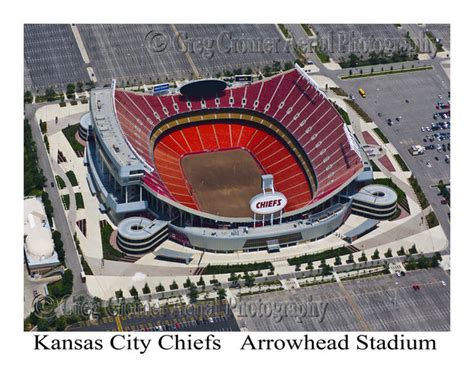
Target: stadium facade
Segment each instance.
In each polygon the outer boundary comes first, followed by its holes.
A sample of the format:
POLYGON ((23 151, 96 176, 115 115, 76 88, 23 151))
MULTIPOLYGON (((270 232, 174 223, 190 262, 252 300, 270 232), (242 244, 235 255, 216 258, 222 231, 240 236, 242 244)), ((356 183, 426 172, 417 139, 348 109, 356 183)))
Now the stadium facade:
MULTIPOLYGON (((128 253, 140 253, 151 250, 167 239, 203 251, 224 252, 266 250, 277 251, 282 247, 322 238, 332 233, 342 225, 351 212, 353 196, 372 181, 372 171, 367 158, 335 107, 312 79, 299 66, 291 70, 259 81, 229 86, 223 81, 205 79, 188 83, 175 92, 156 95, 116 89, 114 81, 110 87, 93 89, 90 101, 90 127, 88 131, 85 163, 88 167, 87 179, 91 190, 100 199, 101 207, 118 226, 118 245, 128 253), (263 195, 264 203, 251 207, 256 209, 263 204, 273 206, 282 203, 277 198, 284 199, 284 208, 257 214, 251 211, 250 197, 244 207, 231 205, 240 198, 229 189, 226 198, 205 198, 211 191, 204 182, 202 192, 185 171, 183 158, 230 151, 242 151, 252 157, 262 176, 268 180, 266 186, 262 178, 262 191, 272 191, 263 195)), ((206 176, 213 187, 229 186, 229 179, 245 182, 247 171, 242 170, 233 177, 220 173, 221 180, 206 176)), ((375 197, 384 191, 376 191, 375 196, 358 197, 358 214, 364 214, 364 202, 368 203, 372 216, 377 213, 375 197)), ((206 174, 213 174, 212 163, 218 161, 214 156, 209 167, 199 161, 197 167, 206 174)), ((388 202, 379 218, 390 217, 393 203, 388 202)))

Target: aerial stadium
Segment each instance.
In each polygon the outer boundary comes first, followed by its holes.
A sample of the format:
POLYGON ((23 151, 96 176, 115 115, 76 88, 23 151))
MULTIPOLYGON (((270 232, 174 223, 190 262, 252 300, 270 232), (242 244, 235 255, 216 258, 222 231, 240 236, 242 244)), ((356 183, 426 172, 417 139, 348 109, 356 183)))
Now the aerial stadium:
POLYGON ((223 80, 205 79, 188 82, 172 90, 168 85, 157 86, 152 93, 132 92, 116 88, 114 81, 110 87, 94 89, 91 94, 90 115, 86 124, 87 147, 84 161, 88 169, 87 181, 93 194, 100 200, 101 211, 108 214, 111 220, 118 225, 117 244, 126 253, 144 253, 152 250, 168 239, 197 250, 226 253, 265 250, 277 253, 280 248, 323 238, 337 230, 352 212, 372 218, 388 219, 396 212, 396 196, 390 188, 372 184, 372 168, 363 150, 336 108, 308 74, 297 65, 293 69, 262 80, 235 81, 232 85, 223 80))

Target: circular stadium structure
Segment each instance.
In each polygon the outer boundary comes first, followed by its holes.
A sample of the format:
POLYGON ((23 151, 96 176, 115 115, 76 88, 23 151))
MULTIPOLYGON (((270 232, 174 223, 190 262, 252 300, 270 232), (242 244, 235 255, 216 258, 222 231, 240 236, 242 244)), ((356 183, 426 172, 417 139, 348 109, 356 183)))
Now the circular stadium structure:
MULTIPOLYGON (((325 237, 336 230, 350 214, 353 193, 373 179, 370 166, 353 135, 334 106, 306 73, 297 66, 290 70, 266 79, 243 85, 228 86, 224 81, 211 79, 199 80, 185 84, 178 91, 162 94, 147 94, 116 89, 113 82, 111 87, 92 90, 90 103, 91 125, 88 135, 85 163, 88 167, 88 182, 92 192, 100 198, 101 208, 117 224, 131 217, 145 217, 159 222, 155 232, 184 245, 206 251, 224 252, 261 250, 278 251, 280 247, 325 237), (256 198, 262 201, 251 205, 256 198)), ((134 239, 133 252, 145 252, 136 247, 141 244, 134 239)), ((149 242, 150 238, 141 230, 136 236, 144 235, 149 242)), ((122 243, 128 237, 122 234, 122 243)))

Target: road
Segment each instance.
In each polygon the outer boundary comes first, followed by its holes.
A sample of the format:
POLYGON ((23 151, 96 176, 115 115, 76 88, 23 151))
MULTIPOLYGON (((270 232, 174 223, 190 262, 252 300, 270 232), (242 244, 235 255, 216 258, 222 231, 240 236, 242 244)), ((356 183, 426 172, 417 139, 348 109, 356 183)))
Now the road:
POLYGON ((65 255, 65 262, 68 268, 71 269, 74 275, 74 282, 72 296, 88 296, 88 292, 86 284, 81 282, 80 274, 82 267, 80 263, 80 259, 77 253, 71 232, 68 226, 68 222, 57 187, 51 187, 51 182, 55 182, 55 176, 52 170, 48 154, 45 147, 39 126, 34 116, 38 108, 42 106, 41 104, 25 105, 25 116, 30 122, 32 129, 32 135, 37 147, 38 162, 39 166, 43 171, 43 174, 46 178, 45 190, 48 194, 54 211, 54 222, 56 229, 61 233, 61 237, 64 245, 65 255))

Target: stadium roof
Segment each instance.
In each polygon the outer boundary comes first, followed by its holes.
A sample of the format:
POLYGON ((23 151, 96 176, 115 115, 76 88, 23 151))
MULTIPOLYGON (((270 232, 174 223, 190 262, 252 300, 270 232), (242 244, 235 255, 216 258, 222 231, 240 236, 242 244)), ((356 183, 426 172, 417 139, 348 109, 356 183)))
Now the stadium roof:
POLYGON ((185 96, 192 98, 197 98, 199 99, 203 97, 205 98, 207 97, 214 96, 220 92, 222 92, 227 87, 227 83, 225 81, 216 79, 201 79, 203 80, 198 80, 187 83, 181 86, 180 93, 185 96))

